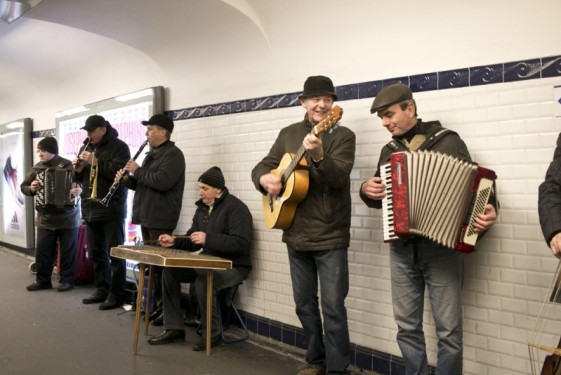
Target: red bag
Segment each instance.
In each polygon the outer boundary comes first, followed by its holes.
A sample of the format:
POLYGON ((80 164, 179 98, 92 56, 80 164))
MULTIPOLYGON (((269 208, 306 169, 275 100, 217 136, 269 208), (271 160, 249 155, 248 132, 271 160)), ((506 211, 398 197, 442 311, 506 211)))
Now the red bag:
MULTIPOLYGON (((77 244, 76 258, 75 281, 76 284, 88 284, 94 282, 93 265, 92 256, 88 248, 87 234, 86 225, 81 225, 79 228, 77 244)), ((57 264, 57 274, 60 274, 60 248, 58 249, 57 264)))

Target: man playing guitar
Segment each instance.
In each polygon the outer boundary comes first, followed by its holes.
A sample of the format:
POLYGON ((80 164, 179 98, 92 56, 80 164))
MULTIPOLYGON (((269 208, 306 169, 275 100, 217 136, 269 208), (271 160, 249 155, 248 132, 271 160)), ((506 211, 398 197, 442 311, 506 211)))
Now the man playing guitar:
POLYGON ((350 360, 350 348, 346 308, 344 302, 348 292, 349 282, 347 251, 350 243, 351 204, 350 187, 350 175, 354 162, 356 143, 356 136, 351 130, 337 124, 341 110, 333 105, 337 98, 332 81, 326 76, 312 76, 306 80, 300 102, 306 113, 303 120, 282 129, 268 154, 252 171, 252 179, 256 187, 264 196, 265 221, 269 227, 283 229, 282 239, 287 245, 296 312, 301 322, 308 345, 306 357, 307 366, 298 375, 334 373, 345 374, 350 360), (268 216, 286 201, 280 197, 290 191, 299 197, 285 218, 281 210, 279 220, 268 221, 268 216), (292 162, 286 169, 283 164, 284 159, 292 162), (321 291, 321 298, 318 302, 318 279, 321 291), (323 316, 323 327, 319 306, 320 300, 323 316), (294 186, 300 183, 303 187, 294 186))

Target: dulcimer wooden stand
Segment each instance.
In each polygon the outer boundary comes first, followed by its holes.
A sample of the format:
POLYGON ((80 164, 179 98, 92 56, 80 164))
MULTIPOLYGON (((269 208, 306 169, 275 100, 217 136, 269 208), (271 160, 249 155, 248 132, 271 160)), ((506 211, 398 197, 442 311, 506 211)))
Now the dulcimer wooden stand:
MULTIPOLYGON (((232 263, 230 260, 202 254, 195 254, 187 251, 153 246, 128 246, 122 245, 120 246, 111 248, 111 256, 122 259, 127 259, 139 262, 139 275, 137 289, 136 311, 134 328, 133 345, 133 353, 137 355, 138 349, 138 342, 145 274, 146 268, 150 267, 148 291, 146 295, 145 312, 145 336, 148 333, 151 298, 154 282, 154 277, 153 266, 207 269, 207 303, 206 326, 207 332, 212 332, 212 301, 213 279, 213 270, 232 269, 232 263)), ((211 351, 211 334, 206 334, 206 355, 209 356, 211 351)))
POLYGON ((531 374, 536 375, 561 375, 561 343, 560 339, 561 333, 561 260, 558 264, 555 274, 538 316, 534 330, 528 344, 530 358, 531 374))

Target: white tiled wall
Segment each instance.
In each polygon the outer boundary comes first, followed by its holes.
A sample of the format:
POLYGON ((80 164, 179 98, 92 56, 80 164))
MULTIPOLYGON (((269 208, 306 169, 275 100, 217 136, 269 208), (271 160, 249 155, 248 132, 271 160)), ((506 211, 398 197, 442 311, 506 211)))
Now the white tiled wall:
MULTIPOLYGON (((460 133, 467 144, 475 161, 496 171, 501 211, 497 224, 480 243, 476 252, 466 257, 466 274, 464 288, 464 326, 465 350, 464 373, 469 374, 530 374, 530 363, 527 344, 558 262, 551 255, 541 236, 537 213, 537 190, 552 157, 556 139, 561 129, 561 118, 554 118, 553 86, 561 84, 561 77, 466 88, 435 91, 416 94, 419 116, 425 120, 440 120, 443 125, 460 133)), ((200 174, 213 165, 221 166, 231 192, 246 202, 254 216, 253 273, 240 291, 242 310, 277 321, 299 326, 294 310, 286 251, 279 231, 265 229, 261 212, 261 196, 254 188, 250 178, 251 169, 266 153, 282 127, 300 120, 305 112, 301 107, 294 107, 177 122, 174 137, 187 158, 186 192, 178 232, 188 229, 195 207, 193 203, 197 199, 196 180, 200 174)), ((373 174, 381 147, 389 140, 389 135, 377 118, 368 112, 372 99, 338 102, 344 110, 342 124, 357 133, 357 149, 352 188, 353 201, 352 240, 349 252, 351 280, 347 303, 352 343, 400 356, 395 340, 396 328, 392 315, 387 246, 381 242, 381 213, 366 207, 358 197, 360 183, 373 174)), ((434 364, 436 359, 436 340, 429 307, 426 302, 425 324, 430 363, 434 364)))

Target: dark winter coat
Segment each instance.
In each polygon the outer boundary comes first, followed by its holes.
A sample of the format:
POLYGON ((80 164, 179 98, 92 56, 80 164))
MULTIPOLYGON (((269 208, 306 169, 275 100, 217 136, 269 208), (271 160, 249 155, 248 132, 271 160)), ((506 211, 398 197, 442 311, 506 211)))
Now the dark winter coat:
POLYGON ((126 217, 126 202, 128 190, 122 185, 117 188, 109 203, 108 207, 103 206, 99 201, 105 197, 114 181, 117 171, 123 168, 131 157, 130 151, 128 145, 123 141, 118 138, 118 132, 111 125, 107 125, 107 132, 98 145, 93 146, 93 150, 97 159, 98 166, 97 187, 97 200, 90 199, 92 195, 92 186, 90 186, 90 176, 91 166, 88 164, 81 173, 76 173, 76 178, 82 185, 82 201, 81 205, 82 213, 82 218, 87 222, 98 222, 119 217, 123 218, 126 217))
MULTIPOLYGON (((451 130, 444 128, 439 121, 424 122, 419 118, 416 126, 416 134, 420 134, 425 135, 426 139, 418 150, 424 150, 438 152, 456 157, 466 161, 472 161, 466 145, 457 133, 451 130)), ((385 163, 389 162, 392 153, 408 150, 403 140, 398 137, 393 137, 391 141, 382 148, 379 159, 375 176, 380 176, 380 166, 385 163)), ((382 208, 382 201, 370 199, 362 193, 362 189, 360 189, 360 197, 368 207, 378 208, 382 208)))
POLYGON ((557 144, 552 161, 547 169, 545 179, 539 186, 539 192, 538 205, 540 225, 546 242, 549 246, 551 240, 557 233, 561 232, 561 133, 557 140, 557 144))
MULTIPOLYGON (((224 258, 232 260, 234 268, 241 268, 243 272, 248 273, 251 268, 250 252, 252 237, 252 216, 247 206, 236 197, 230 194, 226 187, 220 198, 215 200, 212 210, 209 215, 209 207, 200 200, 196 201, 197 209, 194 215, 191 228, 187 231, 187 235, 199 231, 206 232, 206 239, 203 254, 224 258)), ((176 238, 174 248, 185 249, 191 251, 199 250, 202 246, 194 244, 188 239, 176 238)))
MULTIPOLYGON (((37 213, 35 222, 37 228, 52 230, 77 228, 80 224, 80 212, 78 206, 63 206, 47 205, 45 206, 36 206, 37 213)), ((71 161, 56 155, 51 160, 38 162, 27 175, 20 186, 22 193, 27 196, 35 196, 36 194, 31 191, 31 183, 37 179, 37 175, 49 168, 57 168, 73 170, 71 161)))
MULTIPOLYGON (((292 225, 283 231, 282 240, 292 248, 296 250, 315 250, 348 249, 350 242, 351 207, 350 182, 350 174, 354 164, 356 141, 355 134, 349 129, 342 126, 336 125, 321 135, 325 158, 317 165, 313 163, 310 155, 305 154, 309 167, 309 186, 307 195, 297 206, 292 225)), ((304 138, 313 129, 311 124, 305 117, 304 121, 296 123, 282 129, 268 154, 252 171, 252 179, 255 186, 263 194, 267 194, 258 181, 262 176, 277 168, 285 153, 296 153, 301 146, 304 138)))
POLYGON ((132 213, 132 223, 141 225, 147 228, 170 229, 175 229, 180 215, 185 182, 185 160, 182 152, 172 141, 167 141, 159 147, 150 151, 144 160, 141 167, 136 170, 133 177, 129 177, 124 185, 135 191, 132 213))

